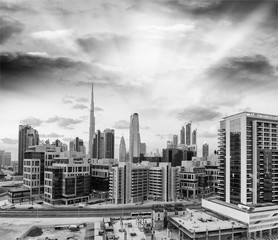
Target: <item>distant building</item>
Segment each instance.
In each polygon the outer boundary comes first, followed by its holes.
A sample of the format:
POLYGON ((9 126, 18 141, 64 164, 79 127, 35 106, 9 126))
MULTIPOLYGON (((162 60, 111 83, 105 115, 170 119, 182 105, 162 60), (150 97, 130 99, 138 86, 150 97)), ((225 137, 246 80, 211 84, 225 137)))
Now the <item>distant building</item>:
POLYGON ((205 159, 206 158, 209 156, 209 146, 206 142, 204 145, 203 143, 202 150, 202 155, 205 159))
POLYGON ((219 140, 219 151, 220 171, 219 176, 220 180, 219 185, 219 193, 220 199, 228 203, 239 204, 255 204, 271 202, 278 203, 278 115, 263 114, 250 112, 243 112, 237 114, 225 117, 220 121, 219 140))
POLYGON ((122 136, 120 141, 119 152, 119 162, 125 162, 127 158, 126 157, 126 153, 127 155, 126 151, 126 147, 124 137, 122 136))
POLYGON ((141 154, 145 156, 146 156, 146 143, 140 143, 140 156, 141 154))
POLYGON ((197 143, 197 129, 195 129, 194 131, 193 129, 192 136, 192 145, 196 145, 197 143))
POLYGON ((162 162, 170 162, 172 165, 172 167, 181 166, 181 162, 184 160, 191 161, 193 156, 196 156, 196 151, 192 151, 184 149, 180 149, 168 148, 167 149, 163 149, 163 155, 162 162))
POLYGON ((24 153, 26 149, 31 146, 38 145, 39 143, 39 136, 38 131, 32 128, 31 126, 27 125, 20 125, 19 128, 18 148, 18 171, 19 175, 22 175, 23 173, 23 165, 24 153))
POLYGON ((178 135, 173 135, 173 148, 177 148, 178 146, 178 135))
POLYGON ((183 126, 180 132, 180 144, 185 144, 185 129, 183 126))
POLYGON ((129 154, 130 162, 132 162, 133 157, 139 157, 140 155, 140 142, 139 124, 139 118, 138 113, 135 113, 130 116, 130 126, 129 130, 130 134, 129 141, 130 141, 129 148, 129 154))
POLYGON ((174 148, 174 145, 172 141, 167 141, 167 149, 171 149, 174 148))
POLYGON ((115 138, 113 129, 105 129, 102 133, 99 129, 95 134, 95 137, 93 143, 93 158, 101 159, 106 158, 114 159, 114 138, 115 138))
POLYGON ((191 123, 187 123, 189 124, 186 124, 186 145, 191 145, 191 123))
POLYGON ((2 167, 4 168, 10 166, 11 166, 11 152, 5 152, 4 150, 0 150, 0 168, 2 167))
POLYGON ((114 159, 114 148, 115 142, 114 144, 115 134, 113 129, 105 129, 103 133, 104 139, 104 148, 103 146, 104 152, 104 158, 114 159))

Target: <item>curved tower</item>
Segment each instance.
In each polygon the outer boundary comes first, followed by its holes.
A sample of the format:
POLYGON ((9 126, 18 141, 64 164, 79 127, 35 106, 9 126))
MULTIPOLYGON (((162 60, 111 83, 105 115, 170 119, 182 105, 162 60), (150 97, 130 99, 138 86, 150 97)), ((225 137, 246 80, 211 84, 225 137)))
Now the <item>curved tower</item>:
POLYGON ((95 124, 94 107, 94 96, 93 89, 93 85, 92 83, 91 100, 90 116, 90 120, 89 135, 89 158, 93 158, 93 144, 95 132, 95 124))

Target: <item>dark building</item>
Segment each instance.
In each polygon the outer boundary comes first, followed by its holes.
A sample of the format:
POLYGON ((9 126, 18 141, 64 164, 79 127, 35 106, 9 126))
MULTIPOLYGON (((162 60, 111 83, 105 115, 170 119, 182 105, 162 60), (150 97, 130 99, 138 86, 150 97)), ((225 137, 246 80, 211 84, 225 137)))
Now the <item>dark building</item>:
POLYGON ((154 156, 147 157, 143 155, 139 156, 141 157, 133 157, 133 163, 141 163, 142 161, 146 161, 153 162, 157 163, 157 166, 161 161, 162 163, 162 157, 154 156))
POLYGON ((186 126, 186 145, 191 145, 191 123, 188 123, 186 126))
POLYGON ((93 158, 101 159, 106 158, 113 159, 114 157, 114 130, 110 129, 105 129, 102 133, 99 129, 95 135, 95 137, 93 143, 93 158))
POLYGON ((193 159, 191 158, 194 156, 196 156, 196 152, 186 150, 182 149, 166 148, 168 149, 163 149, 163 153, 162 162, 170 162, 172 165, 172 167, 181 166, 181 161, 185 160, 189 161, 193 159))
POLYGON ((180 132, 180 142, 181 144, 185 144, 185 129, 183 126, 180 132))
POLYGON ((31 126, 27 125, 20 125, 19 128, 18 147, 18 174, 21 175, 23 174, 23 165, 24 153, 26 149, 31 146, 38 145, 39 143, 39 136, 38 131, 32 128, 31 126))

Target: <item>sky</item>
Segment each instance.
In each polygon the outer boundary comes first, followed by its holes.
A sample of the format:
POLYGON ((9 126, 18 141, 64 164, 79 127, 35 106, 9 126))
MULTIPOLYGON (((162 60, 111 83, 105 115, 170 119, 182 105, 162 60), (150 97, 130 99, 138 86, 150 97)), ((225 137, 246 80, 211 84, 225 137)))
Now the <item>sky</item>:
POLYGON ((39 131, 40 139, 53 141, 58 138, 65 143, 78 136, 88 144, 89 133, 89 115, 91 86, 94 82, 96 129, 115 128, 116 157, 121 136, 124 136, 128 147, 129 121, 131 113, 139 113, 141 141, 146 143, 148 152, 161 151, 174 134, 178 135, 182 126, 192 120, 192 129, 197 129, 198 154, 201 155, 201 145, 206 142, 210 145, 210 153, 217 148, 217 133, 219 122, 223 117, 243 111, 248 111, 278 115, 278 0, 156 0, 152 1, 146 0, 40 0, 1 0, 0 5, 0 43, 1 47, 0 96, 0 149, 12 152, 12 159, 17 161, 18 135, 19 124, 29 124, 39 131))

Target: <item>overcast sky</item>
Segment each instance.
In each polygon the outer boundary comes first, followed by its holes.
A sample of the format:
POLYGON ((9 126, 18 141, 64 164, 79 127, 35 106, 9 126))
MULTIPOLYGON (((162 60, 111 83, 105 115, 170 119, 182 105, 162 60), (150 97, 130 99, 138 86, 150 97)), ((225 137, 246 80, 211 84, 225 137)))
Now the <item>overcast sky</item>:
POLYGON ((182 125, 191 120, 193 129, 197 127, 197 139, 199 150, 204 142, 209 143, 211 152, 217 148, 217 130, 222 117, 244 111, 278 114, 278 1, 186 0, 93 0, 80 0, 10 1, 1 1, 1 33, 0 37, 1 51, 0 112, 0 149, 12 152, 12 159, 17 161, 18 124, 30 124, 39 131, 40 138, 54 140, 58 138, 66 143, 77 136, 88 142, 90 94, 92 81, 95 85, 95 107, 96 129, 114 128, 116 133, 116 156, 118 156, 118 147, 122 134, 128 144, 129 116, 136 111, 139 115, 141 140, 146 143, 149 152, 166 147, 166 141, 171 139, 173 134, 179 134, 182 125))

